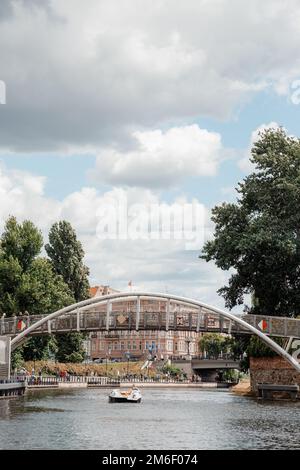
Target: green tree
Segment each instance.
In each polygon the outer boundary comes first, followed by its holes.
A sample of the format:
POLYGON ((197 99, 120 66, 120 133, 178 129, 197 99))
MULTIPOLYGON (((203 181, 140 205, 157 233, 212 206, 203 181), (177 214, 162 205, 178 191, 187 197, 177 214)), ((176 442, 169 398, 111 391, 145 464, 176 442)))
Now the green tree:
POLYGON ((0 310, 10 316, 26 309, 26 305, 23 304, 20 295, 25 277, 28 271, 30 271, 32 264, 40 252, 43 245, 43 241, 41 233, 30 220, 22 223, 18 223, 15 217, 10 217, 6 222, 0 241, 0 310))
POLYGON ((299 209, 300 197, 300 141, 296 138, 289 137, 283 129, 272 129, 261 132, 259 140, 253 145, 251 161, 256 169, 239 184, 237 190, 238 198, 236 203, 224 203, 214 208, 212 212, 215 229, 214 239, 205 244, 201 257, 207 261, 213 260, 221 270, 233 270, 229 283, 217 291, 225 298, 226 306, 230 308, 243 303, 245 294, 251 294, 253 299, 250 313, 291 316, 299 315, 300 293, 300 213, 299 209))
POLYGON ((2 250, 0 253, 0 312, 10 316, 17 312, 19 312, 20 308, 17 292, 20 287, 22 279, 22 268, 18 260, 14 258, 10 255, 7 259, 5 255, 2 250))
MULTIPOLYGON (((260 338, 256 336, 251 336, 247 350, 249 357, 275 357, 278 355, 275 351, 270 348, 263 342, 262 342, 260 338)), ((274 340, 277 343, 282 347, 284 346, 284 339, 279 337, 275 337, 274 340)))
POLYGON ((83 361, 85 357, 85 351, 83 347, 83 335, 77 332, 71 332, 73 333, 68 333, 57 336, 57 343, 58 349, 56 355, 57 360, 60 362, 72 362, 74 363, 83 361))
POLYGON ((69 222, 65 221, 61 221, 52 226, 49 233, 49 242, 45 247, 47 253, 53 265, 54 269, 57 274, 61 275, 65 282, 69 287, 76 301, 80 301, 89 298, 89 283, 88 279, 89 271, 87 267, 83 264, 84 252, 81 242, 77 238, 76 233, 69 222))
MULTIPOLYGON (((52 226, 49 233, 49 242, 45 247, 47 253, 57 274, 61 275, 77 302, 89 298, 89 283, 88 278, 89 270, 84 264, 84 251, 81 243, 77 238, 75 231, 69 222, 65 221, 61 221, 52 226)), ((69 333, 57 337, 58 350, 57 355, 58 360, 65 362, 82 362, 85 355, 83 347, 83 341, 86 335, 79 333, 69 333)))
POLYGON ((41 336, 30 337, 22 348, 22 354, 23 360, 28 361, 46 360, 53 356, 57 353, 58 349, 56 338, 54 335, 45 335, 41 336))
POLYGON ((22 274, 22 281, 18 291, 18 299, 23 311, 26 310, 35 315, 42 314, 49 314, 57 310, 75 302, 73 295, 61 276, 57 275, 54 271, 51 262, 45 258, 37 258, 32 263, 30 267, 26 272, 22 274))
MULTIPOLYGON (((47 259, 39 257, 43 243, 42 234, 29 220, 19 224, 15 217, 10 217, 7 221, 0 239, 0 311, 8 316, 27 311, 31 314, 37 315, 50 313, 74 302, 75 300, 68 286, 64 281, 62 277, 55 273, 51 262, 47 259)), ((26 359, 44 359, 55 352, 57 348, 54 336, 31 337, 25 345, 14 354, 13 359, 14 364, 19 363, 21 356, 26 359)))
POLYGON ((5 225, 4 231, 1 237, 1 251, 5 259, 13 258, 17 259, 23 271, 26 271, 30 266, 32 262, 39 254, 43 245, 43 238, 41 233, 34 225, 31 221, 26 220, 22 223, 18 223, 15 217, 11 216, 7 221, 5 225))
POLYGON ((174 378, 178 377, 183 374, 182 370, 180 368, 170 364, 171 365, 167 364, 163 366, 162 371, 164 374, 168 374, 170 377, 174 378))
MULTIPOLYGON (((18 302, 23 312, 25 310, 34 315, 45 314, 49 314, 67 305, 74 303, 74 299, 68 287, 64 282, 62 278, 55 273, 49 260, 44 258, 37 258, 32 263, 29 269, 22 276, 22 281, 17 292, 18 302)), ((24 360, 45 360, 54 355, 58 351, 57 340, 53 335, 30 337, 23 347, 23 356, 24 360)))
POLYGON ((222 335, 217 333, 208 333, 200 337, 199 343, 199 348, 201 352, 206 352, 207 356, 213 358, 218 358, 221 353, 225 353, 229 352, 229 346, 228 339, 222 335))

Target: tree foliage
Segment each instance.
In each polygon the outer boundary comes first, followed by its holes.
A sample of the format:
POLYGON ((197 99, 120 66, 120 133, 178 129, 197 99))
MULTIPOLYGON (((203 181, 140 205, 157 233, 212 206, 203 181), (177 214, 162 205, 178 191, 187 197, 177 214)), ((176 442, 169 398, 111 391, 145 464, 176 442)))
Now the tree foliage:
POLYGON ((182 370, 178 367, 175 366, 171 364, 165 364, 162 369, 162 371, 164 374, 168 374, 170 377, 174 378, 178 377, 183 374, 182 370))
POLYGON ((233 271, 227 286, 220 287, 219 292, 224 298, 229 309, 244 302, 244 294, 252 294, 251 313, 274 315, 293 316, 299 315, 300 292, 300 139, 289 137, 283 129, 270 129, 261 133, 258 141, 253 145, 251 161, 256 169, 240 183, 237 188, 238 198, 236 203, 224 203, 214 208, 212 219, 215 224, 214 239, 205 244, 201 257, 207 261, 213 260, 220 269, 233 271))
POLYGON ((12 216, 7 221, 5 225, 4 231, 1 237, 1 251, 6 260, 12 258, 17 259, 22 271, 26 271, 30 266, 32 262, 39 254, 43 245, 43 240, 41 232, 37 229, 31 221, 26 220, 22 223, 18 223, 16 218, 12 216))
POLYGON ((43 336, 30 337, 26 343, 22 347, 22 354, 23 360, 28 361, 33 360, 35 361, 40 360, 46 360, 50 358, 55 356, 58 350, 56 339, 55 335, 47 335, 43 336))
POLYGON ((9 316, 27 311, 31 314, 48 314, 75 301, 68 287, 64 282, 62 277, 56 274, 49 260, 38 256, 40 253, 43 243, 42 237, 40 232, 31 222, 27 221, 19 224, 13 216, 7 220, 1 239, 0 258, 0 310, 9 316))
MULTIPOLYGON (((43 243, 41 232, 29 220, 19 224, 15 217, 10 217, 7 221, 0 239, 0 313, 4 313, 8 316, 16 315, 27 312, 32 315, 49 314, 65 306, 75 303, 75 294, 85 298, 87 278, 82 276, 83 271, 87 274, 87 269, 79 264, 83 251, 79 242, 75 244, 77 248, 77 262, 73 263, 72 272, 75 280, 82 279, 74 287, 71 281, 69 285, 64 279, 62 274, 56 271, 53 261, 40 256, 43 243), (75 270, 77 266, 79 273, 75 270)), ((26 360, 32 360, 45 359, 56 354, 64 360, 82 361, 83 357, 82 346, 82 335, 76 333, 73 338, 71 334, 65 337, 66 345, 63 344, 63 337, 58 340, 53 336, 31 337, 26 343, 13 357, 13 363, 19 364, 21 356, 26 360)), ((76 236, 73 230, 73 242, 76 236)), ((69 252, 65 246, 65 252, 69 252)))
MULTIPOLYGON (((275 351, 265 344, 259 337, 255 336, 251 336, 248 347, 247 348, 247 352, 249 357, 277 357, 278 355, 275 351)), ((274 341, 282 347, 284 346, 284 339, 279 337, 274 337, 274 341)))
POLYGON ((237 343, 233 337, 227 336, 217 333, 207 333, 200 337, 199 344, 199 348, 201 352, 205 352, 208 357, 217 359, 221 354, 229 354, 235 357, 235 356, 239 357, 241 353, 237 343))
POLYGON ((56 354, 56 357, 59 362, 67 362, 74 363, 83 361, 85 357, 85 351, 83 347, 83 335, 78 332, 71 332, 73 333, 68 333, 57 336, 57 342, 58 350, 56 354))
POLYGON ((57 274, 61 275, 65 282, 68 286, 74 297, 77 302, 89 298, 89 283, 88 279, 89 269, 83 264, 84 252, 81 243, 77 238, 76 233, 69 222, 65 221, 61 221, 52 226, 49 233, 49 242, 45 247, 47 253, 53 265, 54 269, 57 274))
MULTIPOLYGON (((75 231, 69 222, 65 221, 61 221, 52 226, 49 233, 49 242, 45 247, 47 253, 52 263, 55 272, 62 277, 64 281, 68 286, 76 302, 89 298, 89 283, 88 278, 89 270, 84 264, 83 259, 85 254, 81 243, 77 238, 75 231)), ((85 335, 80 333, 70 333, 61 335, 57 338, 58 346, 58 351, 57 356, 59 361, 66 362, 81 362, 84 358, 83 342, 85 335)))

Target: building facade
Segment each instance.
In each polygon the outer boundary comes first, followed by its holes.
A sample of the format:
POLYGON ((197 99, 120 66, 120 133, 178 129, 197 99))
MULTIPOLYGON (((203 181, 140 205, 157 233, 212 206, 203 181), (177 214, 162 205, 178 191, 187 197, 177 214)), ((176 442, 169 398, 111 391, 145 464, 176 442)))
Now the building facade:
MULTIPOLYGON (((150 355, 159 359, 168 359, 174 357, 187 357, 199 354, 198 345, 201 334, 196 332, 177 330, 170 330, 168 331, 155 329, 139 330, 140 331, 121 329, 120 330, 104 331, 95 332, 90 334, 90 356, 92 360, 109 358, 108 359, 125 360, 128 356, 132 359, 141 360, 148 358, 150 355)), ((135 312, 135 306, 134 301, 128 300, 120 300, 112 303, 112 313, 116 314, 121 326, 131 312, 135 312)), ((146 313, 148 317, 157 312, 166 313, 166 302, 154 299, 141 299, 141 312, 146 313)), ((184 320, 184 315, 192 309, 181 304, 172 303, 171 312, 176 312, 178 324, 184 320)), ((91 297, 100 296, 119 292, 107 286, 97 286, 91 289, 91 297)), ((105 311, 106 305, 100 305, 93 308, 94 313, 105 311)))

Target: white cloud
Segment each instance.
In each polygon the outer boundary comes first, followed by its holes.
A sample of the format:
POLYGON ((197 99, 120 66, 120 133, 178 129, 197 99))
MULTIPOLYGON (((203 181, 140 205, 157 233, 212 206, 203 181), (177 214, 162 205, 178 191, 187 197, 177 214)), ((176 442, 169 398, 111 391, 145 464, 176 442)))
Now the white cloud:
POLYGON ((201 129, 197 125, 174 127, 164 132, 160 130, 136 132, 132 135, 137 141, 137 149, 122 152, 108 148, 100 152, 96 161, 96 168, 88 173, 94 180, 101 181, 114 185, 121 185, 151 187, 167 187, 177 184, 185 178, 191 176, 214 176, 221 158, 221 135, 201 129))
MULTIPOLYGON (((186 251, 183 240, 108 240, 102 240, 97 237, 96 232, 98 220, 97 209, 126 196, 129 205, 138 203, 148 206, 162 203, 158 195, 149 190, 133 188, 127 189, 116 188, 101 194, 94 188, 84 188, 69 195, 61 201, 49 198, 44 195, 45 178, 25 172, 9 170, 0 165, 0 232, 8 215, 15 215, 20 221, 28 218, 43 230, 45 241, 51 224, 61 219, 68 219, 75 228, 86 252, 86 263, 91 269, 91 284, 101 283, 109 284, 117 288, 126 289, 129 279, 148 290, 157 291, 166 291, 192 297, 223 306, 223 301, 216 295, 216 290, 226 283, 227 274, 220 271, 211 263, 207 264, 198 258, 201 247, 195 251, 186 251)), ((210 236, 211 223, 206 209, 206 236, 210 236)), ((183 198, 172 202, 182 204, 188 201, 183 198)), ((165 203, 165 209, 172 206, 165 203)))
POLYGON ((187 3, 170 0, 101 0, 83 0, 5 1, 0 20, 1 79, 7 84, 7 104, 0 109, 0 145, 18 151, 35 150, 48 151, 60 149, 110 146, 115 143, 122 148, 129 143, 133 129, 142 128, 156 129, 168 124, 205 116, 224 119, 253 94, 269 88, 280 94, 287 94, 291 81, 300 76, 299 29, 300 5, 298 0, 272 0, 244 2, 237 0, 191 0, 187 3))
POLYGON ((261 125, 256 129, 252 132, 249 145, 247 149, 243 158, 238 161, 238 165, 243 172, 248 173, 254 170, 254 166, 251 162, 250 160, 251 156, 251 150, 253 146, 253 144, 259 140, 259 136, 262 131, 269 129, 279 129, 280 127, 278 123, 274 122, 270 122, 269 124, 263 124, 261 125))
POLYGON ((0 163, 0 228, 3 228, 4 221, 12 214, 21 219, 29 218, 39 225, 40 229, 45 229, 59 214, 59 205, 57 201, 44 197, 44 187, 46 178, 26 172, 17 170, 8 170, 0 163))

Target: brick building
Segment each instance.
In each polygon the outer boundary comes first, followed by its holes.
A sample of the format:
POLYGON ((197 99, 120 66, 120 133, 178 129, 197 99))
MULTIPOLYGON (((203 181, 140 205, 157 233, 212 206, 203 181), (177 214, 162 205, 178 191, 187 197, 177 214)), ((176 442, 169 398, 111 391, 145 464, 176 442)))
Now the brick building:
MULTIPOLYGON (((198 343, 201 333, 186 331, 167 331, 154 329, 142 330, 137 331, 133 330, 123 330, 104 331, 95 332, 90 334, 90 355, 92 359, 124 359, 128 351, 131 358, 142 359, 147 358, 150 352, 160 359, 167 359, 171 357, 181 357, 198 354, 198 343)), ((149 315, 152 312, 165 312, 167 302, 153 299, 141 299, 141 310, 145 312, 149 315)), ((134 302, 127 300, 113 301, 113 310, 119 314, 119 321, 122 322, 122 317, 125 317, 127 312, 134 311, 134 302)), ((91 289, 91 297, 100 296, 119 292, 107 286, 96 286, 91 289)), ((172 303, 172 309, 184 315, 185 311, 190 311, 192 307, 186 307, 183 305, 172 303)), ((100 305, 94 308, 94 311, 105 311, 106 305, 100 305)))

